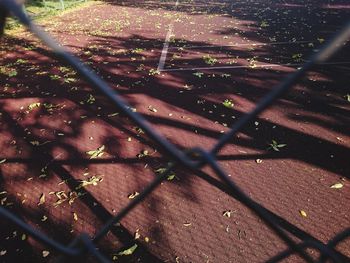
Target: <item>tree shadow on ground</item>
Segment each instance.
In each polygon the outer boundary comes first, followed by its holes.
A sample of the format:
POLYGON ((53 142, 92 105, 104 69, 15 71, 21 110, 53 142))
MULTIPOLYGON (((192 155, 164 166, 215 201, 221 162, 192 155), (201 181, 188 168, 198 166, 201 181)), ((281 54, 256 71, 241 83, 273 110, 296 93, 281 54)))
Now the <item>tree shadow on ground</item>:
MULTIPOLYGON (((28 178, 38 176, 45 167, 48 172, 45 182, 47 189, 54 189, 58 182, 64 181, 68 191, 76 189, 84 178, 81 174, 87 166, 91 175, 101 171, 108 174, 109 186, 104 186, 103 193, 96 189, 84 190, 80 209, 88 214, 79 229, 94 233, 99 225, 111 216, 112 207, 108 202, 107 196, 113 191, 113 201, 136 189, 142 190, 146 182, 153 177, 152 172, 168 161, 157 154, 143 158, 134 157, 146 148, 151 152, 155 145, 123 115, 117 112, 103 97, 83 83, 52 60, 44 60, 42 55, 49 55, 44 49, 37 48, 30 50, 11 50, 12 55, 2 60, 4 64, 17 69, 17 76, 2 75, 2 114, 3 132, 17 131, 9 142, 7 137, 2 142, 2 148, 9 148, 5 157, 10 161, 24 163, 28 178), (84 151, 94 149, 101 145, 107 145, 108 160, 87 160, 84 151), (115 170, 125 176, 142 173, 144 178, 125 182, 114 177, 115 170), (54 105, 32 110, 27 107, 40 100, 41 105, 54 105), (107 165, 121 164, 112 168, 94 168, 94 163, 107 165), (18 63, 19 58, 35 62, 18 63), (26 156, 22 159, 17 157, 20 151, 26 156)), ((166 77, 150 74, 160 52, 148 53, 154 46, 161 47, 161 41, 136 35, 126 39, 106 36, 100 36, 79 53, 83 60, 92 64, 94 68, 142 114, 181 149, 194 146, 184 140, 186 136, 196 145, 199 141, 194 136, 199 136, 203 142, 213 143, 221 134, 220 130, 230 125, 247 111, 287 73, 284 69, 276 73, 269 70, 238 70, 228 80, 218 69, 199 78, 191 73, 167 73, 166 77), (177 120, 165 114, 152 114, 148 107, 151 102, 159 110, 183 115, 177 120), (227 109, 221 104, 224 98, 231 98, 238 107, 227 109), (128 51, 122 54, 111 54, 109 45, 128 51), (136 54, 131 51, 141 47, 145 49, 136 54), (226 125, 213 128, 215 122, 226 125), (137 62, 127 60, 130 56, 135 57, 137 62)), ((233 141, 236 148, 253 152, 237 155, 231 153, 236 149, 230 145, 226 151, 218 156, 219 160, 232 161, 243 159, 292 159, 346 177, 348 164, 344 158, 335 158, 332 162, 325 152, 337 157, 349 155, 349 148, 294 128, 287 123, 296 119, 310 122, 327 132, 336 132, 345 136, 348 109, 345 101, 337 96, 324 99, 322 93, 338 94, 343 91, 340 87, 346 77, 335 85, 332 81, 338 69, 321 69, 315 72, 324 78, 311 88, 312 81, 305 81, 275 106, 282 113, 286 112, 286 116, 278 116, 273 121, 271 116, 257 118, 258 126, 252 125, 233 141), (272 138, 288 144, 288 150, 280 153, 266 152, 266 147, 272 138), (312 88, 324 87, 318 101, 312 88), (290 114, 296 110, 298 115, 290 114)), ((185 181, 186 172, 180 170, 176 175, 181 178, 170 185, 177 190, 179 197, 201 205, 194 181, 185 181)), ((127 247, 134 243, 132 231, 135 225, 125 220, 113 233, 121 244, 127 247)), ((144 220, 150 224, 161 210, 162 199, 166 196, 152 195, 142 208, 144 213, 152 212, 152 218, 144 220)), ((134 258, 150 259, 154 262, 160 260, 139 242, 141 249, 134 258)), ((218 189, 224 189, 211 175, 202 174, 202 178, 218 189)), ((9 39, 12 44, 30 47, 33 43, 16 39, 9 39)), ((109 253, 115 249, 114 243, 104 242, 102 248, 109 253)), ((12 190, 14 195, 18 189, 9 180, 4 189, 12 190)), ((161 240, 163 246, 171 247, 170 238, 162 235, 161 240)), ((63 234, 70 230, 69 222, 62 220, 63 234)), ((12 175, 16 170, 5 165, 6 177, 12 175)), ((240 49, 239 57, 252 57, 249 52, 240 49)), ((57 237, 66 243, 73 235, 62 236, 57 233, 57 237)), ((45 232, 51 230, 56 223, 52 222, 49 227, 40 226, 45 232)), ((190 61, 195 65, 203 63, 201 57, 190 61)), ((159 234, 161 228, 153 225, 154 236, 159 234)), ((265 55, 272 51, 265 47, 259 55, 265 55)), ((211 45, 203 42, 192 42, 191 45, 211 45)), ((18 212, 29 221, 32 216, 18 212)), ((37 200, 33 197, 31 201, 33 209, 37 200)), ((113 205, 123 207, 123 202, 113 205)), ((233 52, 228 48, 223 53, 233 52)))

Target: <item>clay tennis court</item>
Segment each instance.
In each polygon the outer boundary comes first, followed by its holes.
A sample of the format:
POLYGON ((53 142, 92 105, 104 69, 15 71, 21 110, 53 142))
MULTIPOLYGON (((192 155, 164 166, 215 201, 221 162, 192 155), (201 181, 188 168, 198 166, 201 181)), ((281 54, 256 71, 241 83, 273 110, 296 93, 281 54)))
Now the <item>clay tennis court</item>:
MULTIPOLYGON (((338 30, 350 16, 350 4, 346 1, 305 1, 291 0, 269 1, 260 0, 218 1, 195 0, 163 1, 124 1, 91 2, 39 23, 63 45, 93 69, 139 113, 151 123, 154 129, 180 149, 190 149, 198 146, 208 151, 237 119, 254 108, 261 98, 289 74, 294 72, 338 30)), ((1 205, 41 232, 66 245, 82 232, 94 236, 105 222, 136 197, 171 161, 144 132, 69 67, 59 62, 50 51, 27 31, 19 30, 2 38, 0 43, 0 191, 1 205)), ((350 136, 349 132, 350 110, 350 48, 348 42, 337 55, 312 70, 286 95, 257 118, 220 151, 217 157, 219 163, 230 177, 247 195, 266 209, 295 241, 310 239, 326 243, 338 234, 350 227, 350 136)), ((178 165, 167 179, 139 205, 110 230, 96 245, 106 257, 117 262, 265 262, 289 247, 261 220, 235 197, 226 184, 207 166, 196 173, 178 165), (130 256, 120 253, 136 244, 136 248, 130 256)), ((0 229, 0 262, 54 262, 61 255, 19 231, 11 222, 2 219, 0 229)), ((339 243, 336 248, 345 262, 350 256, 350 237, 339 243)), ((296 254, 281 262, 304 262, 296 254)), ((309 254, 317 260, 318 251, 310 249, 309 254)), ((96 262, 92 257, 78 261, 96 262)))

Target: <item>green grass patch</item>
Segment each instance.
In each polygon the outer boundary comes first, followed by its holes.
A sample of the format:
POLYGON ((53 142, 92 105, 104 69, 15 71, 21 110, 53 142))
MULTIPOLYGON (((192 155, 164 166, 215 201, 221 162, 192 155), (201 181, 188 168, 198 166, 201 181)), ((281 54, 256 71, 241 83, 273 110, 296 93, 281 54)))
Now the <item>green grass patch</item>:
MULTIPOLYGON (((48 17, 60 14, 66 11, 78 6, 82 6, 88 2, 93 2, 88 0, 61 0, 63 1, 57 0, 30 0, 25 2, 25 10, 28 15, 34 20, 44 19, 48 17)), ((17 20, 12 18, 8 18, 6 25, 5 30, 12 30, 17 28, 21 26, 21 25, 17 20)))

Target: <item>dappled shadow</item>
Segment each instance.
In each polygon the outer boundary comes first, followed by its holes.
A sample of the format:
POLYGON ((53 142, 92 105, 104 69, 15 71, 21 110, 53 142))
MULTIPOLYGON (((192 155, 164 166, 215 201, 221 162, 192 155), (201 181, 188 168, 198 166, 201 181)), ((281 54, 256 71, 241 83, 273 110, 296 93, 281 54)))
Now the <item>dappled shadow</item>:
MULTIPOLYGON (((37 211, 46 207, 35 216, 19 209, 15 210, 26 220, 65 243, 82 231, 94 235, 100 226, 128 202, 130 194, 141 191, 154 176, 154 170, 164 167, 168 160, 155 151, 156 145, 96 91, 80 80, 74 71, 59 64, 50 53, 30 40, 7 37, 1 54, 5 54, 1 61, 5 68, 1 73, 1 148, 6 149, 0 159, 7 158, 0 168, 5 180, 3 189, 14 195, 24 191, 30 196, 26 202, 29 210, 37 211), (53 208, 54 194, 60 191, 81 193, 79 199, 70 205, 67 201, 57 208, 53 208), (107 146, 102 159, 89 159, 86 152, 102 146, 107 146), (39 222, 43 214, 50 214, 50 222, 46 226, 39 222), (97 178, 96 184, 81 188, 81 182, 97 178), (46 193, 47 199, 44 205, 37 206, 41 193, 46 193)), ((115 36, 113 19, 114 13, 104 13, 106 7, 99 4, 94 14, 97 18, 103 13, 103 24, 73 32, 57 23, 46 28, 62 39, 86 63, 90 65, 139 112, 173 143, 183 149, 199 145, 208 149, 234 121, 250 109, 288 73, 294 71, 295 67, 287 65, 276 70, 254 67, 253 57, 269 58, 263 63, 289 63, 292 54, 302 51, 304 59, 318 44, 313 36, 314 46, 293 45, 279 49, 272 45, 240 48, 208 41, 192 40, 183 36, 173 39, 165 69, 208 66, 203 57, 206 53, 218 59, 217 66, 233 64, 247 67, 238 69, 160 72, 155 71, 164 40, 153 35, 166 36, 166 27, 156 32, 151 30, 134 33, 135 26, 117 23, 123 30, 115 36), (234 104, 233 108, 225 107, 222 102, 229 98, 234 104), (197 51, 194 46, 204 47, 197 51)), ((347 126, 349 109, 344 88, 349 72, 348 68, 322 66, 316 69, 292 91, 241 133, 219 154, 218 159, 238 184, 259 202, 281 217, 278 221, 301 239, 309 238, 327 241, 346 224, 341 216, 348 211, 345 194, 331 192, 328 186, 340 177, 348 177, 348 162, 349 150, 347 126), (306 205, 315 215, 311 223, 302 222, 293 208, 306 205), (288 145, 279 152, 266 150, 272 140, 288 145), (328 200, 337 200, 335 211, 342 209, 341 215, 328 214, 329 208, 328 200), (310 198, 308 185, 312 183, 315 189, 310 198), (329 227, 327 219, 338 223, 329 227), (256 164, 257 159, 263 160, 263 165, 256 164), (313 198, 316 203, 303 202, 313 198)), ((127 248, 137 242, 139 248, 131 260, 154 262, 174 258, 174 251, 197 262, 207 258, 230 258, 232 253, 224 248, 227 240, 238 239, 233 248, 239 259, 249 258, 256 262, 266 259, 285 248, 280 241, 240 204, 234 200, 228 199, 229 191, 207 170, 199 175, 204 181, 188 176, 191 172, 178 169, 174 178, 145 200, 140 207, 129 214, 99 245, 105 254, 116 255, 118 248, 127 248), (234 222, 227 222, 221 213, 231 207, 238 207, 234 222), (188 248, 193 245, 191 240, 198 242, 195 255, 189 255, 188 248), (239 233, 232 236, 220 236, 229 229, 239 233), (271 238, 271 245, 264 245, 263 235, 271 238), (141 231, 141 239, 134 240, 134 232, 141 231), (207 248, 210 255, 199 253, 207 248), (205 211, 206 217, 199 216, 205 211)), ((183 3, 175 10, 173 4, 162 2, 157 6, 148 1, 140 3, 125 1, 110 4, 138 9, 130 18, 130 22, 145 9, 187 13, 190 17, 217 14, 238 19, 251 30, 233 29, 213 32, 218 35, 240 34, 239 38, 263 42, 275 32, 274 24, 269 19, 267 28, 261 26, 262 17, 257 21, 238 12, 230 12, 222 7, 239 8, 224 2, 220 8, 194 4, 190 2, 183 3), (264 34, 256 35, 258 29, 263 29, 264 34)), ((164 15, 168 23, 173 19, 160 12, 157 17, 164 15)), ((75 16, 63 18, 63 23, 68 23, 75 16)), ((257 2, 257 9, 264 3, 257 2)), ((289 11, 286 17, 294 17, 289 11)))

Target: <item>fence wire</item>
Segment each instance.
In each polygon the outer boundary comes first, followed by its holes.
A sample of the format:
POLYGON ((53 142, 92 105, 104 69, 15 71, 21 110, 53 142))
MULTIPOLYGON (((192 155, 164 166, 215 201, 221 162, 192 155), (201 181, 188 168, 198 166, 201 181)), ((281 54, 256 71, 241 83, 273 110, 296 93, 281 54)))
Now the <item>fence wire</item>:
POLYGON ((73 68, 92 86, 104 94, 117 108, 123 112, 149 136, 163 153, 170 157, 172 161, 164 172, 156 177, 143 191, 104 225, 93 238, 85 234, 81 234, 67 246, 52 239, 32 227, 4 208, 0 206, 0 216, 14 224, 26 233, 49 248, 62 254, 61 261, 68 257, 75 258, 91 255, 99 262, 110 262, 96 247, 96 243, 105 236, 114 224, 118 222, 140 203, 165 180, 173 168, 178 165, 184 166, 195 172, 199 171, 206 165, 212 168, 215 173, 228 185, 232 196, 250 209, 278 236, 288 245, 288 249, 269 259, 268 262, 279 262, 296 253, 307 262, 324 262, 328 260, 335 262, 349 262, 350 258, 335 249, 337 244, 350 237, 350 228, 336 235, 332 240, 325 244, 317 240, 304 240, 298 243, 294 241, 286 231, 281 226, 277 218, 261 205, 256 202, 243 192, 226 173, 216 160, 217 153, 241 130, 289 90, 315 65, 326 62, 338 51, 342 48, 344 44, 350 37, 350 22, 318 51, 317 53, 310 57, 304 65, 296 71, 288 76, 261 100, 252 111, 246 114, 233 124, 229 132, 223 135, 209 152, 199 148, 194 148, 183 152, 154 130, 146 120, 138 112, 133 112, 127 102, 94 72, 75 57, 69 53, 44 31, 33 23, 23 10, 21 6, 13 0, 0 0, 0 35, 3 31, 6 15, 10 13, 23 24, 55 53, 60 60, 73 68), (307 252, 308 247, 318 251, 320 255, 315 261, 307 252))

